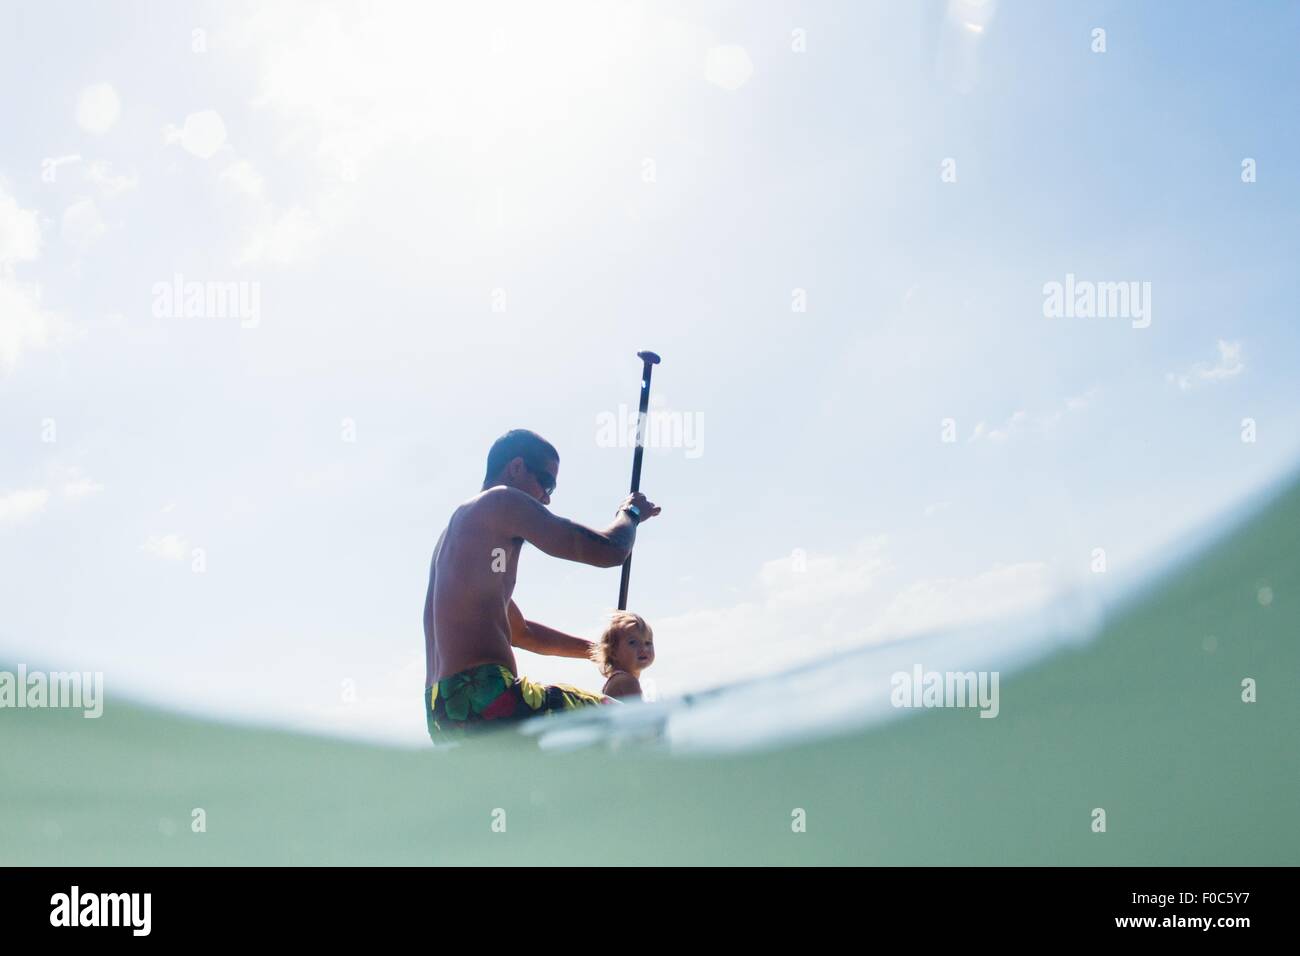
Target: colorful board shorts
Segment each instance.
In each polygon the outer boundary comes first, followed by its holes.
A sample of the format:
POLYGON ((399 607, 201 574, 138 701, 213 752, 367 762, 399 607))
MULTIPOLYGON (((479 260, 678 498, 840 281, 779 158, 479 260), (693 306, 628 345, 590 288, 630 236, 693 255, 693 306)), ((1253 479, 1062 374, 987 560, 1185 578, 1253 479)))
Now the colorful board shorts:
POLYGON ((523 677, 518 678, 507 668, 498 664, 484 664, 440 679, 435 686, 426 688, 424 694, 428 733, 435 744, 461 738, 468 733, 490 729, 538 715, 605 703, 604 695, 562 684, 543 685, 523 677))

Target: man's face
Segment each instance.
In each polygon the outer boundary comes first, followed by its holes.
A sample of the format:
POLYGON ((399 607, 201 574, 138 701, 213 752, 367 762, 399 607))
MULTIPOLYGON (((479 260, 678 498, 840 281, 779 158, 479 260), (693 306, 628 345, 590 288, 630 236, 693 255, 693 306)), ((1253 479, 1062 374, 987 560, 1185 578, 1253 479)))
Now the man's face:
POLYGON ((532 496, 544 505, 549 505, 558 476, 559 462, 554 459, 545 460, 540 466, 531 466, 521 458, 517 458, 514 463, 519 467, 515 487, 532 496))

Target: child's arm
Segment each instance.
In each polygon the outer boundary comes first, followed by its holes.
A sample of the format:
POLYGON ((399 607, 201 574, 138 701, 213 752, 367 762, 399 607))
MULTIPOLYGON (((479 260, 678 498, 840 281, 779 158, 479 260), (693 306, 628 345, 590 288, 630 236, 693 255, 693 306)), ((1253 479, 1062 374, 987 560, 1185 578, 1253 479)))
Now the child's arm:
POLYGON ((607 682, 603 690, 604 695, 616 698, 626 698, 630 697, 641 698, 642 690, 638 679, 625 671, 616 671, 607 682))

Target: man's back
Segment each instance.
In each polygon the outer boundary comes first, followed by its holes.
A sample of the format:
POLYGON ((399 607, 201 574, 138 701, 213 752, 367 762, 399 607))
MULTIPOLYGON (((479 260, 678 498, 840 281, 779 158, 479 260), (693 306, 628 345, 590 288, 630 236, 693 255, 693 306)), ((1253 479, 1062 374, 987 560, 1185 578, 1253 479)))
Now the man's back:
POLYGON ((424 610, 426 649, 426 688, 442 677, 485 663, 499 663, 516 672, 506 608, 513 593, 522 538, 510 538, 495 529, 493 514, 497 498, 487 490, 457 508, 434 549, 424 610))

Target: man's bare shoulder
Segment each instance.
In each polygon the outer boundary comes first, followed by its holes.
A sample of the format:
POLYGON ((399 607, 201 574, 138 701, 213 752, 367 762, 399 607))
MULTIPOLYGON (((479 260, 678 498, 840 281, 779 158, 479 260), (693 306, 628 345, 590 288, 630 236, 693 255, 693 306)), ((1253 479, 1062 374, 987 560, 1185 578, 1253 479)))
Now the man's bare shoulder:
POLYGON ((476 522, 491 523, 495 524, 499 521, 509 522, 511 518, 518 515, 521 509, 540 507, 534 499, 520 490, 503 485, 498 485, 487 489, 465 502, 458 508, 456 513, 476 522))
POLYGON ((503 485, 495 485, 482 491, 466 502, 463 506, 495 508, 503 507, 507 502, 516 501, 520 499, 533 500, 527 495, 518 489, 503 485))

